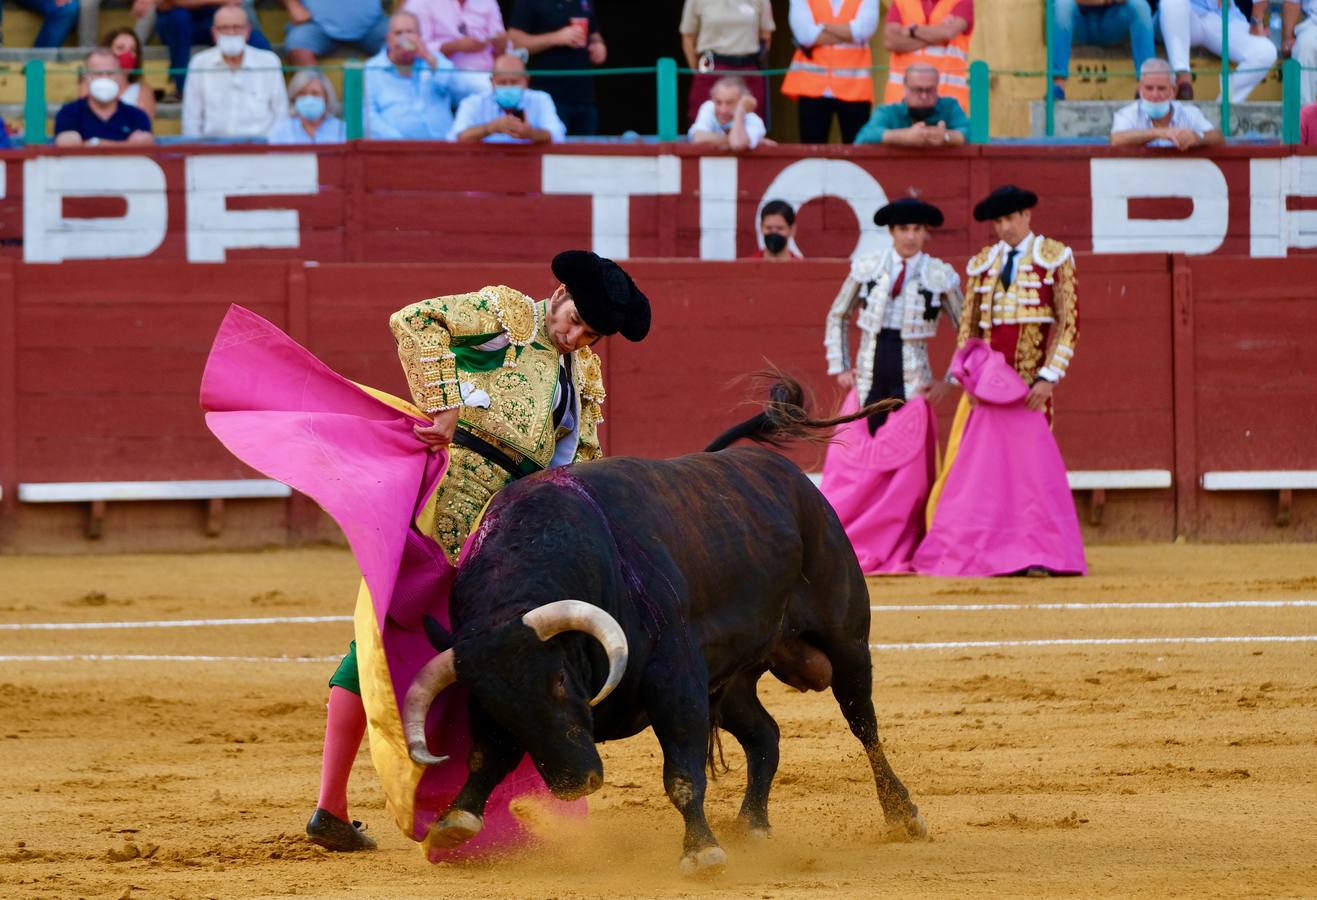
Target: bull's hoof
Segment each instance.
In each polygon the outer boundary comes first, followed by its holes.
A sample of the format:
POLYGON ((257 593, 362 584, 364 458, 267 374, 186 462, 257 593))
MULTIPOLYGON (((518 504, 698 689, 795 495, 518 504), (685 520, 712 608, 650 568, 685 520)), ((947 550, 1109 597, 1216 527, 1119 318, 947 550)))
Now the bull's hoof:
POLYGON ((928 836, 928 830, 925 822, 921 814, 916 809, 913 814, 888 821, 888 839, 895 841, 908 841, 925 840, 928 836))
POLYGON ((469 840, 483 829, 483 818, 462 810, 450 810, 434 823, 431 829, 432 842, 436 847, 453 848, 469 840))
POLYGON ((727 856, 720 846, 710 846, 685 855, 680 862, 680 870, 683 875, 713 875, 722 872, 727 862, 727 856))

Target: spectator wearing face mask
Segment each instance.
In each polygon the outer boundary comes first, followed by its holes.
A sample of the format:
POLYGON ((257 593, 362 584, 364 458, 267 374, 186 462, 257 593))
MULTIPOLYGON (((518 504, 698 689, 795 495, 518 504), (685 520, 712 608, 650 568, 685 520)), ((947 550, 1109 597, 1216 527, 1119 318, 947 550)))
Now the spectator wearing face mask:
POLYGON ((715 146, 735 151, 752 150, 765 140, 766 125, 754 111, 757 103, 741 76, 725 76, 714 83, 710 98, 701 105, 687 134, 693 143, 715 146))
POLYGON ((1224 143, 1224 137, 1194 104, 1175 101, 1176 86, 1171 67, 1165 60, 1153 59, 1146 61, 1141 69, 1138 89, 1139 99, 1117 111, 1114 115, 1110 140, 1113 146, 1140 146, 1177 149, 1181 151, 1224 143))
POLYGON ((448 88, 453 64, 442 55, 436 55, 421 41, 419 21, 411 12, 399 12, 390 17, 385 49, 367 62, 365 68, 366 128, 369 138, 399 140, 445 140, 452 125, 452 99, 448 88))
POLYGON ((762 246, 745 258, 775 261, 794 261, 804 258, 792 245, 795 234, 795 211, 787 201, 776 199, 766 203, 760 212, 760 234, 762 246))
POLYGON ((933 66, 917 63, 910 66, 904 74, 904 101, 880 106, 856 137, 855 144, 880 144, 926 147, 947 147, 964 145, 968 136, 969 120, 955 98, 939 96, 940 73, 933 66))
POLYGON ((143 111, 149 119, 154 120, 156 109, 156 100, 151 86, 146 82, 140 69, 142 56, 140 40, 131 28, 121 28, 106 34, 99 46, 107 48, 115 55, 126 78, 126 86, 119 99, 123 102, 135 106, 143 111))
POLYGON ((88 55, 85 61, 81 81, 85 96, 60 108, 55 121, 55 145, 65 147, 92 146, 103 144, 150 144, 154 142, 151 121, 139 108, 119 101, 126 81, 117 59, 108 49, 99 48, 88 55))
POLYGON ((496 58, 491 76, 492 91, 466 97, 460 104, 449 136, 450 140, 466 142, 513 143, 540 143, 563 142, 567 130, 558 115, 552 98, 545 92, 530 89, 526 66, 520 55, 509 53, 496 58))
POLYGON ((307 69, 298 72, 290 82, 289 93, 292 103, 289 117, 277 122, 267 138, 268 143, 274 145, 322 144, 343 143, 346 139, 345 122, 338 117, 339 107, 334 87, 319 69, 307 69))
POLYGON ((156 32, 169 51, 171 73, 180 95, 184 94, 186 75, 189 71, 193 46, 216 44, 218 30, 215 20, 220 11, 238 6, 244 13, 247 26, 243 42, 261 50, 272 51, 272 46, 260 28, 253 0, 137 0, 133 7, 134 15, 145 15, 154 6, 156 32))
POLYGON ((183 97, 182 134, 189 137, 210 138, 237 138, 266 137, 276 122, 287 116, 288 100, 280 58, 274 53, 248 44, 252 31, 246 10, 241 5, 227 5, 214 12, 213 34, 216 46, 198 53, 188 66, 189 75, 183 97))

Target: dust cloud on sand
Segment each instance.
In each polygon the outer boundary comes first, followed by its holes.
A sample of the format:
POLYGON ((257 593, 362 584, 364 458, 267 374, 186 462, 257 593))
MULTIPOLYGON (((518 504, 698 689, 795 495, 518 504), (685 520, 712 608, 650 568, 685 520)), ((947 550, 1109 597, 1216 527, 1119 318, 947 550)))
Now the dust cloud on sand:
MULTIPOLYGON (((783 731, 782 760, 770 808, 775 833, 766 843, 738 834, 735 821, 746 770, 735 740, 724 738, 728 770, 711 783, 707 810, 730 858, 724 875, 691 881, 677 874, 682 824, 661 791, 661 755, 651 734, 602 747, 606 781, 583 825, 549 821, 529 810, 544 846, 497 861, 432 867, 391 824, 364 751, 350 790, 354 816, 367 821, 382 850, 358 857, 326 854, 301 836, 316 799, 326 680, 351 635, 345 621, 120 629, 0 630, 0 895, 7 897, 611 897, 1134 896, 1302 896, 1317 886, 1317 642, 1273 640, 1317 635, 1317 561, 1314 546, 1159 546, 1094 548, 1088 579, 872 579, 875 703, 890 759, 921 807, 933 840, 912 844, 889 843, 862 753, 828 694, 798 694, 767 678, 760 692, 783 731), (85 656, 240 656, 252 661, 36 659, 85 656), (1138 639, 1145 643, 1046 644, 1056 640, 1138 639), (1186 637, 1230 639, 1219 643, 1177 643, 1186 637)), ((348 615, 355 595, 356 571, 346 551, 326 548, 249 554, 0 559, 0 625, 348 615)))

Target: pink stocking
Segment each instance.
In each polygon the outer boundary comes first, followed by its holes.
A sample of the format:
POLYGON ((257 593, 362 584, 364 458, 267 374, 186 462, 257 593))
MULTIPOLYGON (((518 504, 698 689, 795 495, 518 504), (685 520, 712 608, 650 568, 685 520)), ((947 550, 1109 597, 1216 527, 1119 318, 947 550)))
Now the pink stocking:
POLYGON ((318 806, 345 821, 349 821, 347 809, 347 788, 352 766, 356 758, 366 727, 366 718, 362 701, 359 695, 334 685, 330 690, 323 752, 322 769, 318 806))

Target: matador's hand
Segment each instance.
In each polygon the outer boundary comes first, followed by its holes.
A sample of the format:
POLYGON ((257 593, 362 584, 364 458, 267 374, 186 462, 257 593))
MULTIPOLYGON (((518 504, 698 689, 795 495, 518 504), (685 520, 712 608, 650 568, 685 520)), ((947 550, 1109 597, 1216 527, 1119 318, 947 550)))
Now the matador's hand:
POLYGON ((1039 380, 1032 386, 1026 399, 1026 406, 1033 411, 1039 411, 1044 410, 1053 393, 1054 383, 1044 380, 1039 380))
POLYGON ((838 385, 844 390, 850 390, 854 388, 855 384, 855 375, 853 370, 848 370, 838 374, 836 378, 838 385))
POLYGON ((433 423, 428 426, 414 426, 414 432, 427 446, 432 451, 443 449, 451 444, 456 428, 459 412, 458 408, 440 411, 433 418, 433 423))

